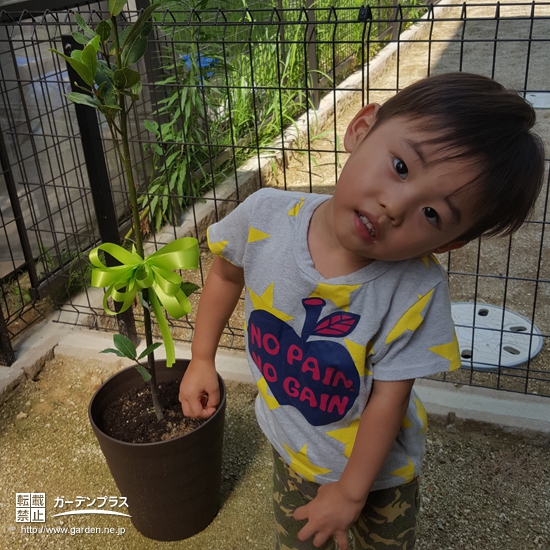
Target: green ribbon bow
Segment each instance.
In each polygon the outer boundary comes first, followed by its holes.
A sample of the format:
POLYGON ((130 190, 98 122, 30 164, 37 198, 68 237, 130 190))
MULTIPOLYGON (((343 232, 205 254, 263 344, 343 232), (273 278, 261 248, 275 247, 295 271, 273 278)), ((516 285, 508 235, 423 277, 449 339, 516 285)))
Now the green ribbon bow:
POLYGON ((162 307, 174 318, 178 319, 191 311, 191 305, 182 287, 182 278, 171 270, 178 269, 197 269, 199 254, 197 239, 189 237, 184 237, 171 242, 144 259, 134 250, 130 252, 118 245, 111 243, 102 244, 91 251, 89 257, 92 265, 91 284, 95 287, 107 287, 103 302, 104 311, 113 316, 118 313, 108 308, 108 298, 112 297, 114 301, 123 303, 120 312, 126 311, 133 304, 136 294, 141 290, 147 288, 150 303, 159 326, 166 349, 166 366, 171 367, 175 361, 175 350, 169 326, 163 312, 162 307), (122 264, 113 267, 105 265, 98 254, 101 249, 122 264))

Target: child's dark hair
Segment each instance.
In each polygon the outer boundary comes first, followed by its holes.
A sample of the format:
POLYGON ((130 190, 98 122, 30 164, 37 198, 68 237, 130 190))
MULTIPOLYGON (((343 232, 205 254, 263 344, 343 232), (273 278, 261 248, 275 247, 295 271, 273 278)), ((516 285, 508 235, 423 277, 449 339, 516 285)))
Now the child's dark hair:
POLYGON ((472 183, 478 184, 479 193, 476 208, 476 222, 459 240, 471 240, 481 235, 510 234, 520 227, 532 210, 542 187, 544 172, 544 147, 540 138, 531 131, 536 119, 534 109, 514 91, 508 90, 494 80, 478 75, 466 73, 449 73, 420 80, 406 88, 383 104, 379 110, 372 130, 390 118, 401 116, 418 123, 419 130, 435 134, 433 139, 423 142, 427 145, 436 145, 438 152, 446 153, 437 160, 472 160, 475 166, 479 166, 479 175, 472 183))

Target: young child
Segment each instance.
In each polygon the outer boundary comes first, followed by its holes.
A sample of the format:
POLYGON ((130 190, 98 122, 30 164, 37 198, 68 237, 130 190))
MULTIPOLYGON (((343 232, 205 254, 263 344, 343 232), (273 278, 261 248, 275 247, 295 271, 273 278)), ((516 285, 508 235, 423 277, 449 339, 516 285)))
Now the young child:
POLYGON ((519 228, 531 210, 542 186, 545 154, 540 139, 530 131, 536 119, 533 109, 520 96, 488 78, 460 72, 432 77, 412 84, 381 106, 372 103, 362 108, 349 125, 343 145, 350 154, 332 196, 262 189, 248 198, 228 216, 208 229, 208 243, 216 258, 204 286, 198 310, 191 362, 179 390, 183 411, 187 416, 208 418, 213 412, 220 398, 214 360, 219 339, 245 285, 245 320, 247 357, 259 390, 255 405, 258 422, 274 449, 274 501, 277 549, 333 548, 335 539, 342 550, 349 549, 348 531, 356 549, 413 548, 419 502, 418 479, 424 451, 426 412, 412 388, 415 378, 460 368, 460 358, 451 313, 446 276, 433 254, 457 249, 481 235, 507 234, 519 228))

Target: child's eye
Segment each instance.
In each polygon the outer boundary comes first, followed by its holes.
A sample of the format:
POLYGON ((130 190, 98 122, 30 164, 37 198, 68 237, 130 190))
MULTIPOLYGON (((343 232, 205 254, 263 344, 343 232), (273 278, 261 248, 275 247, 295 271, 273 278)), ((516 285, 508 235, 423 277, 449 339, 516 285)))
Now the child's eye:
POLYGON ((423 207, 423 212, 428 221, 434 225, 438 225, 439 223, 439 216, 435 210, 433 208, 429 207, 423 207))
POLYGON ((406 164, 400 159, 396 157, 395 157, 393 161, 394 167, 395 170, 400 177, 404 180, 407 178, 408 174, 408 169, 406 164))

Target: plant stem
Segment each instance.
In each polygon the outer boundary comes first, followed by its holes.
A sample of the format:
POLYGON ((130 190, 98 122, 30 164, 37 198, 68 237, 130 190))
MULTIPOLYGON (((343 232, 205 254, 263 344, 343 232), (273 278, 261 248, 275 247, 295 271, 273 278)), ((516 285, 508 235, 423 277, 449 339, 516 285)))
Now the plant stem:
MULTIPOLYGON (((128 185, 133 227, 137 253, 144 259, 144 253, 143 240, 141 232, 141 224, 135 182, 132 169, 128 135, 128 121, 124 94, 119 93, 118 96, 120 111, 120 139, 122 146, 122 152, 118 147, 117 150, 120 159, 123 165, 128 185)), ((151 376, 150 386, 156 418, 160 420, 164 417, 158 394, 154 357, 154 353, 152 351, 148 356, 148 365, 151 376)), ((116 60, 116 68, 122 68, 118 30, 115 16, 111 17, 116 60)), ((146 346, 148 347, 153 343, 152 330, 150 311, 148 307, 144 307, 144 328, 146 340, 146 346)), ((143 289, 143 301, 149 305, 147 289, 143 289)))

